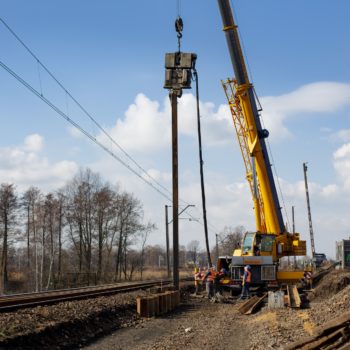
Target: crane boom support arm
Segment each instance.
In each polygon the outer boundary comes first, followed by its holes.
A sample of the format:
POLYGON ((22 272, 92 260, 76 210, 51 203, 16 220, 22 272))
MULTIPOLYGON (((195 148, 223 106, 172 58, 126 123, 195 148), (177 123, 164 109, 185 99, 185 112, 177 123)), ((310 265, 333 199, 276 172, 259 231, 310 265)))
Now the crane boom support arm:
MULTIPOLYGON (((257 230, 263 232, 280 234, 285 231, 284 223, 272 171, 266 144, 264 138, 268 136, 268 132, 262 128, 256 101, 253 87, 249 80, 236 25, 235 25, 229 0, 218 0, 218 3, 222 18, 224 30, 234 72, 237 86, 237 94, 245 121, 247 135, 249 152, 252 157, 252 162, 255 162, 254 166, 259 183, 262 206, 259 208, 255 207, 255 210, 263 210, 264 223, 257 219, 257 230)), ((258 199, 254 197, 254 203, 259 203, 258 199)))

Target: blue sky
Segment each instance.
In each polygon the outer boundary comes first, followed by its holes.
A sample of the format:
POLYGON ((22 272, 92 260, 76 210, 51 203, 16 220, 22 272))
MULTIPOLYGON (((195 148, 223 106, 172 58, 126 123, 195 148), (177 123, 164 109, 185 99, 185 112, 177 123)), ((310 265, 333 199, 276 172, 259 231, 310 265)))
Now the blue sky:
MULTIPOLYGON (((303 184, 302 162, 308 161, 312 208, 316 238, 316 249, 334 255, 335 240, 349 236, 350 220, 348 214, 350 183, 350 126, 350 56, 348 18, 350 3, 346 0, 329 1, 321 0, 271 1, 251 1, 235 0, 233 4, 254 84, 265 111, 263 117, 271 133, 270 141, 288 212, 296 205, 297 226, 303 237, 308 238, 307 217, 303 184)), ((177 50, 174 23, 176 15, 176 1, 155 0, 147 1, 33 1, 2 1, 1 16, 96 119, 116 137, 118 142, 154 176, 166 186, 171 189, 170 172, 169 108, 166 91, 162 88, 164 75, 164 53, 177 50)), ((0 142, 0 181, 16 182, 19 190, 33 184, 48 190, 61 185, 81 166, 89 166, 113 183, 119 181, 126 189, 135 191, 145 204, 145 217, 157 223, 159 229, 151 237, 151 243, 162 243, 165 201, 89 142, 72 131, 69 125, 4 71, 0 69, 0 119, 2 123, 0 142)), ((254 229, 252 205, 245 182, 244 170, 220 81, 233 75, 216 1, 182 0, 181 12, 184 22, 183 51, 197 52, 203 122, 203 136, 209 219, 218 232, 225 226, 243 225, 249 229, 254 229)), ((97 130, 52 82, 37 64, 0 24, 1 60, 40 90, 40 80, 43 93, 90 132, 101 138, 97 130)), ((182 97, 180 109, 180 197, 200 207, 199 177, 193 95, 182 97)), ((183 245, 192 239, 199 239, 204 248, 202 227, 196 223, 183 220, 181 224, 183 245)), ((200 218, 200 211, 192 209, 192 215, 200 218)), ((210 236, 213 243, 215 235, 213 228, 210 236)))

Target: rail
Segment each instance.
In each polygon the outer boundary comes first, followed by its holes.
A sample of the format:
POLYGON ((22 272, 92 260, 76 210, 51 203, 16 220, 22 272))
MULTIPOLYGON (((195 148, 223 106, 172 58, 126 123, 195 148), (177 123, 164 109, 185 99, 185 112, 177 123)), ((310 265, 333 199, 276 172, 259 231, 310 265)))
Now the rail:
MULTIPOLYGON (((2 312, 24 308, 35 307, 35 306, 52 304, 64 301, 70 301, 114 294, 125 292, 130 292, 142 289, 146 289, 158 286, 162 287, 171 285, 172 281, 171 279, 165 279, 163 280, 154 280, 139 282, 118 283, 98 286, 77 288, 57 290, 41 292, 18 294, 2 296, 0 298, 0 312, 2 312)), ((180 280, 185 282, 189 278, 184 278, 180 280)))

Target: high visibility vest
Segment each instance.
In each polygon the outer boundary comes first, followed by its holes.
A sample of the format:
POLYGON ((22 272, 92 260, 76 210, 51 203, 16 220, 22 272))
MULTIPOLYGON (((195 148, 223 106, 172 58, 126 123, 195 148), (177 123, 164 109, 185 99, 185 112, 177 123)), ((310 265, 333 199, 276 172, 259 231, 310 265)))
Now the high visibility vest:
POLYGON ((216 276, 216 272, 212 270, 211 269, 209 276, 208 274, 207 281, 209 282, 213 282, 216 276))
POLYGON ((246 282, 250 283, 251 281, 251 273, 248 269, 246 272, 247 272, 246 282))

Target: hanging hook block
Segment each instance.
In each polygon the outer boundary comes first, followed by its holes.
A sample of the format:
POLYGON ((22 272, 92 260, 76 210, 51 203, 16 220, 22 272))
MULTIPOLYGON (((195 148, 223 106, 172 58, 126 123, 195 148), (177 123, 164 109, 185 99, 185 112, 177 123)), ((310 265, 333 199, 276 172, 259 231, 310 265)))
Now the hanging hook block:
POLYGON ((178 36, 182 37, 183 25, 183 21, 181 17, 180 16, 176 19, 175 24, 175 29, 178 34, 178 36))

